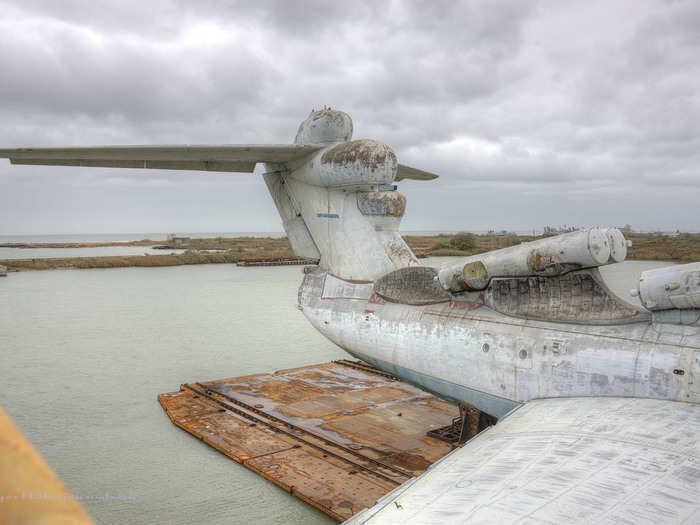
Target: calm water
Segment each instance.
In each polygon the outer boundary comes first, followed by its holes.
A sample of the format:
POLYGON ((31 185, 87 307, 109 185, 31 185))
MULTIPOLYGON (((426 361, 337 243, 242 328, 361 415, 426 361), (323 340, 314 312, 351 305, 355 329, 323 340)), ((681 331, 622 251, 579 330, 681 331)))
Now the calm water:
MULTIPOLYGON (((16 243, 69 242, 121 242, 148 239, 156 241, 165 241, 169 233, 163 232, 145 232, 147 233, 83 234, 15 235, 0 235, 0 243, 16 243)), ((189 233, 177 232, 178 236, 197 238, 238 237, 269 237, 278 238, 285 235, 281 232, 201 232, 189 233)))
POLYGON ((138 255, 160 255, 174 253, 182 253, 184 250, 173 249, 169 250, 155 250, 146 246, 107 246, 103 247, 77 248, 6 248, 0 247, 0 260, 5 259, 57 258, 78 257, 115 256, 138 255))
MULTIPOLYGON (((0 259, 53 258, 140 255, 148 254, 153 255, 159 255, 171 253, 180 253, 184 250, 154 250, 150 247, 118 246, 110 246, 106 247, 78 248, 6 248, 0 247, 0 259)), ((82 242, 125 242, 146 239, 157 241, 165 241, 168 234, 153 232, 151 233, 95 234, 89 234, 23 235, 0 235, 0 243, 59 243, 82 242)), ((279 238, 285 234, 278 232, 199 232, 197 233, 181 233, 177 235, 194 238, 236 237, 266 237, 279 238)))
MULTIPOLYGON (((334 523, 328 518, 174 426, 156 401, 157 393, 177 390, 181 383, 249 374, 328 361, 348 356, 314 331, 294 305, 302 267, 240 268, 226 264, 159 268, 133 268, 13 273, 0 280, 0 402, 73 492, 86 497, 110 494, 134 499, 86 502, 87 509, 100 524, 334 523)), ((628 262, 604 270, 616 291, 626 294, 633 287, 640 271, 668 263, 628 262)), ((426 263, 448 263, 449 258, 426 263)))
POLYGON ((109 494, 135 497, 128 501, 87 502, 86 508, 100 524, 318 523, 333 521, 174 426, 155 399, 158 393, 177 390, 182 382, 222 378, 322 362, 347 356, 314 331, 294 305, 302 267, 240 268, 228 264, 161 268, 137 268, 13 273, 0 281, 0 402, 73 492, 85 496, 109 494))

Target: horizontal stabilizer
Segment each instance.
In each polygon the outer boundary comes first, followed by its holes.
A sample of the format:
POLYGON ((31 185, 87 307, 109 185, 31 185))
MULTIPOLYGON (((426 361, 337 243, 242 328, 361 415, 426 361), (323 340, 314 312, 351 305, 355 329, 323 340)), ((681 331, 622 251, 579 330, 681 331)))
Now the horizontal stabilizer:
POLYGON ((398 171, 395 180, 400 181, 405 179, 420 180, 424 181, 433 180, 439 177, 438 175, 401 164, 398 164, 398 171))
POLYGON ((64 148, 34 148, 0 149, 0 158, 9 158, 12 164, 131 168, 240 172, 252 172, 257 162, 282 163, 302 158, 322 148, 316 145, 219 145, 211 146, 189 145, 173 146, 131 146, 64 148))
MULTIPOLYGON (((89 147, 0 149, 0 158, 9 158, 12 164, 24 165, 133 168, 236 172, 253 172, 256 163, 284 163, 302 158, 322 149, 324 145, 291 144, 287 145, 176 145, 154 146, 99 146, 89 147)), ((399 164, 395 181, 406 179, 421 180, 435 180, 438 175, 404 165, 399 164)))
POLYGON ((142 160, 116 160, 112 159, 96 160, 62 159, 20 159, 10 158, 11 163, 17 165, 36 165, 93 167, 129 168, 152 169, 161 169, 211 171, 250 173, 254 171, 256 163, 252 162, 190 161, 142 160))

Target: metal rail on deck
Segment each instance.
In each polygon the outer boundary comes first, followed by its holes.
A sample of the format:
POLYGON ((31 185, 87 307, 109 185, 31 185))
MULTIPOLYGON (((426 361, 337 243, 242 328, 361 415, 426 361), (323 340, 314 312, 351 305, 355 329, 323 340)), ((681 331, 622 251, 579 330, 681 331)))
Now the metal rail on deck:
POLYGON ((184 384, 179 391, 161 394, 157 397, 173 423, 247 468, 337 520, 344 521, 361 510, 373 506, 376 501, 405 482, 413 479, 450 451, 450 444, 426 436, 426 432, 450 423, 455 417, 455 407, 364 363, 342 360, 335 363, 326 363, 263 374, 184 384))
POLYGON ((319 440, 326 444, 340 449, 352 455, 372 463, 380 467, 394 472, 398 474, 410 478, 414 475, 397 467, 386 464, 378 460, 366 456, 350 448, 321 436, 302 427, 293 424, 256 408, 219 391, 210 389, 200 383, 195 383, 208 392, 212 392, 246 409, 273 421, 284 425, 298 432, 302 432, 319 440))
POLYGON ((363 455, 349 448, 329 440, 302 428, 270 415, 251 406, 215 390, 210 389, 200 383, 195 383, 201 390, 196 389, 189 384, 182 384, 181 388, 187 389, 218 404, 227 410, 268 427, 277 432, 282 433, 318 450, 323 453, 345 462, 357 468, 398 486, 407 480, 413 477, 413 475, 401 469, 383 463, 377 460, 363 455), (296 434, 295 432, 302 433, 327 445, 335 447, 364 461, 371 463, 377 467, 391 471, 405 479, 400 481, 356 462, 342 455, 333 452, 296 434), (294 433, 253 415, 253 413, 292 429, 294 433), (228 402, 217 399, 214 395, 224 397, 228 402), (234 407, 230 403, 238 405, 245 410, 234 407))
POLYGON ((384 377, 389 379, 393 381, 399 381, 399 379, 392 375, 388 373, 379 370, 371 366, 360 361, 336 360, 335 359, 334 363, 347 367, 352 368, 384 377))

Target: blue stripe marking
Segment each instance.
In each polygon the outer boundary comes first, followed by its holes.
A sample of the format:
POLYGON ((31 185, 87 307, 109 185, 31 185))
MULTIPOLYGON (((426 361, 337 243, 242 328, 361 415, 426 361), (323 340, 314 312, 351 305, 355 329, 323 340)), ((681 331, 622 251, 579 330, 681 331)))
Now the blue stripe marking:
POLYGON ((338 219, 340 218, 339 214, 329 213, 316 213, 317 217, 322 218, 333 218, 338 219))

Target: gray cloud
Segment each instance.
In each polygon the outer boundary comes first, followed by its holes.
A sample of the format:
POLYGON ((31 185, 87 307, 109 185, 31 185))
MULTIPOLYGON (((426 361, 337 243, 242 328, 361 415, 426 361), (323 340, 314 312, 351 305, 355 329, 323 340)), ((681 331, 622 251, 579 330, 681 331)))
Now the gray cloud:
MULTIPOLYGON (((326 103, 352 114, 357 136, 384 140, 396 150, 401 161, 442 174, 435 183, 406 182, 401 187, 410 200, 404 230, 512 228, 526 230, 548 224, 632 224, 643 228, 700 229, 700 215, 695 211, 700 193, 700 62, 700 6, 694 1, 597 2, 587 3, 553 1, 369 2, 284 1, 248 2, 159 0, 148 2, 96 2, 27 0, 0 2, 0 142, 3 146, 156 143, 247 143, 288 142, 311 108, 326 103)), ((280 230, 279 221, 260 181, 253 176, 12 167, 0 162, 0 233, 91 231, 280 230)))

